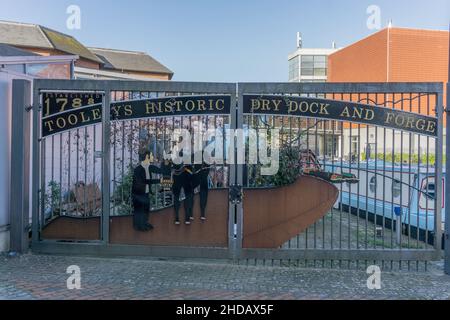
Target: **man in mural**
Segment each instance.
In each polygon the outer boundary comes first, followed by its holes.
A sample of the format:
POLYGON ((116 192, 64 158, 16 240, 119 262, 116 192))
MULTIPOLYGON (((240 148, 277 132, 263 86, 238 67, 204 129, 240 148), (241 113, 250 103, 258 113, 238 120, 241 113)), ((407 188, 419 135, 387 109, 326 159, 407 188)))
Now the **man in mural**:
POLYGON ((138 231, 148 231, 154 228, 149 222, 149 220, 151 185, 154 184, 160 183, 160 179, 155 179, 155 174, 161 174, 161 169, 151 164, 153 156, 149 150, 146 150, 139 154, 139 158, 140 164, 134 169, 132 187, 132 198, 134 211, 133 220, 133 227, 138 231))

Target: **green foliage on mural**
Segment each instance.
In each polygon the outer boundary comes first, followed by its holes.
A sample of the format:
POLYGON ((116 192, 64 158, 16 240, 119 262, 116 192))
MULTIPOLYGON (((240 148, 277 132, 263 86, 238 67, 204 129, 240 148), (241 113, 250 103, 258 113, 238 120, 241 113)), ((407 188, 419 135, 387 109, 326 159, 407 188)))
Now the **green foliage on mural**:
MULTIPOLYGON (((370 159, 375 161, 375 159, 388 162, 400 163, 409 164, 411 161, 411 164, 419 164, 419 159, 421 165, 425 165, 434 166, 436 162, 435 154, 433 153, 428 154, 423 154, 419 156, 417 153, 411 153, 411 155, 408 153, 402 153, 404 154, 396 153, 394 155, 391 153, 379 153, 375 154, 371 154, 370 159)), ((361 155, 361 161, 365 161, 367 157, 365 151, 361 155)), ((444 161, 445 163, 445 156, 444 161)))
POLYGON ((59 210, 59 205, 61 197, 61 188, 60 184, 53 180, 48 183, 46 193, 45 191, 44 200, 45 212, 48 213, 54 213, 54 212, 59 210))

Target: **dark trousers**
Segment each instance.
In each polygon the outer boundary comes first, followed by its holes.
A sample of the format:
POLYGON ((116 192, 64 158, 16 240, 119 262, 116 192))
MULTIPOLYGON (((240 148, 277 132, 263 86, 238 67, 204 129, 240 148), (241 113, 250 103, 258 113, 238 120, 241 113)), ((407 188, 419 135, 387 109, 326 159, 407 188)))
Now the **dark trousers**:
POLYGON ((200 193, 199 191, 200 198, 200 202, 201 216, 205 218, 208 195, 208 177, 209 173, 206 171, 202 171, 194 175, 193 182, 193 189, 200 185, 200 193))
POLYGON ((148 223, 150 207, 150 203, 149 194, 145 194, 141 195, 135 195, 133 198, 133 205, 134 209, 133 220, 133 225, 136 230, 144 230, 146 226, 148 223))
POLYGON ((185 217, 185 221, 189 221, 193 214, 193 191, 191 179, 191 175, 188 173, 183 173, 178 176, 174 176, 174 181, 172 189, 174 200, 175 220, 179 222, 179 211, 181 204, 179 199, 182 188, 184 190, 185 198, 184 203, 185 217))

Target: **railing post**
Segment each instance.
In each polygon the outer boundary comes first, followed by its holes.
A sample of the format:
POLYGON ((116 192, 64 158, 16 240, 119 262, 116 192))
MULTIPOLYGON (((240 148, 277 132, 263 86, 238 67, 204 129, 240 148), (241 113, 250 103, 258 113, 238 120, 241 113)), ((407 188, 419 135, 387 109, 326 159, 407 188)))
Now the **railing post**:
POLYGON ((35 83, 33 83, 33 122, 32 126, 33 130, 32 139, 33 139, 32 146, 32 214, 32 244, 36 243, 40 240, 39 229, 39 223, 40 225, 39 216, 39 210, 40 206, 39 202, 40 192, 39 190, 40 182, 40 123, 39 124, 41 106, 40 105, 40 92, 35 83))
POLYGON ((110 132, 111 128, 110 123, 110 102, 111 92, 109 87, 105 89, 103 101, 102 116, 102 217, 101 230, 102 240, 105 244, 109 244, 110 208, 110 132))
POLYGON ((445 233, 444 237, 445 241, 445 260, 444 267, 446 275, 450 275, 450 206, 448 202, 449 198, 448 196, 450 189, 450 178, 448 177, 450 170, 450 163, 449 158, 447 155, 448 148, 450 145, 450 129, 448 125, 450 120, 450 94, 450 83, 447 83, 447 88, 446 93, 447 97, 446 110, 446 120, 447 118, 446 127, 446 164, 445 187, 445 193, 444 197, 445 205, 445 233))
POLYGON ((444 115, 443 108, 443 85, 437 94, 436 115, 438 122, 438 126, 436 142, 436 163, 435 167, 436 191, 435 219, 435 241, 434 246, 439 258, 441 257, 442 243, 442 201, 443 197, 442 193, 443 159, 443 119, 444 115))
POLYGON ((13 91, 12 102, 11 145, 11 179, 10 202, 10 223, 11 227, 10 238, 10 250, 20 253, 24 253, 28 251, 29 244, 28 231, 29 222, 30 178, 30 141, 31 131, 30 113, 28 109, 31 104, 31 83, 27 80, 13 80, 12 93, 13 91))

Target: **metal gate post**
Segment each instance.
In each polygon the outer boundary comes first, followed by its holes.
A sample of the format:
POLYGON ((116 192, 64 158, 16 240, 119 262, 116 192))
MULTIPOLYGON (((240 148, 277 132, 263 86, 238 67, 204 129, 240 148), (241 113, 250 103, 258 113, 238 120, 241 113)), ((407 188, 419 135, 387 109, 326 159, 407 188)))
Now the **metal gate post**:
MULTIPOLYGON (((229 258, 235 260, 236 258, 236 250, 237 248, 235 232, 236 220, 236 205, 230 201, 230 194, 229 197, 229 209, 228 238, 229 258)), ((235 129, 237 125, 236 120, 236 107, 237 109, 236 100, 236 92, 234 92, 231 97, 230 114, 230 129, 235 129)), ((230 169, 228 185, 229 183, 229 194, 231 189, 231 185, 236 184, 236 165, 236 163, 229 164, 229 171, 230 169)), ((228 150, 223 150, 224 156, 228 150)), ((226 132, 224 138, 222 139, 226 139, 226 132)), ((224 157, 224 159, 228 159, 228 157, 224 157)))
MULTIPOLYGON (((236 259, 240 259, 242 255, 243 239, 243 202, 245 200, 243 195, 241 203, 236 204, 236 259)), ((238 85, 238 103, 236 113, 236 128, 242 131, 243 127, 243 96, 241 92, 241 89, 238 85)), ((244 164, 236 163, 236 173, 237 175, 236 180, 236 184, 242 187, 242 190, 244 190, 243 179, 244 170, 243 169, 244 164)), ((244 150, 241 152, 244 152, 244 162, 246 162, 245 155, 245 143, 244 145, 244 150)), ((235 161, 237 162, 238 158, 236 154, 235 161)), ((237 144, 234 145, 237 147, 237 144)))
POLYGON ((13 80, 12 112, 11 157, 11 172, 10 209, 10 223, 11 227, 10 238, 10 247, 12 251, 24 253, 28 250, 29 242, 28 235, 29 217, 30 161, 30 143, 31 129, 30 114, 28 109, 31 104, 31 83, 27 80, 13 80))
POLYGON ((444 241, 445 249, 445 258, 444 269, 446 274, 450 276, 450 206, 448 202, 449 198, 450 185, 450 179, 449 175, 450 171, 450 164, 449 157, 447 156, 450 144, 450 130, 449 126, 450 118, 450 83, 447 83, 447 88, 446 92, 447 96, 446 111, 446 116, 447 120, 446 127, 446 165, 445 188, 445 193, 444 197, 445 205, 445 243, 444 241))
POLYGON ((36 243, 40 240, 39 229, 39 197, 40 161, 40 122, 39 124, 41 106, 40 103, 40 93, 38 88, 33 84, 33 132, 32 139, 33 137, 32 150, 32 243, 36 243))
POLYGON ((110 208, 110 132, 111 128, 110 123, 110 102, 111 92, 109 87, 105 89, 103 98, 102 115, 102 217, 101 230, 102 240, 105 244, 109 244, 110 208))
POLYGON ((436 174, 436 194, 435 217, 435 249, 437 254, 437 258, 441 259, 442 241, 442 185, 443 165, 442 167, 443 159, 443 118, 444 114, 443 109, 443 88, 442 86, 437 94, 436 115, 438 121, 438 125, 436 143, 436 168, 435 166, 436 174))

